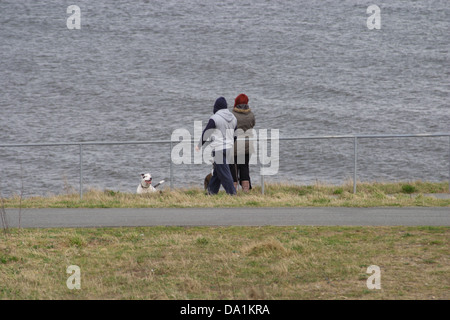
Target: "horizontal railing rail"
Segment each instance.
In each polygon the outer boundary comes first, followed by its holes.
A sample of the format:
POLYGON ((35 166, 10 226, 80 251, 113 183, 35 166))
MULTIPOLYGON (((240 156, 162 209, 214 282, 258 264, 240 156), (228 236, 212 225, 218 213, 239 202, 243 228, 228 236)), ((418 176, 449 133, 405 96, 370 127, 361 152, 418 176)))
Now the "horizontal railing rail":
MULTIPOLYGON (((126 145, 149 144, 162 144, 178 142, 173 140, 161 140, 135 141, 131 140, 129 141, 94 141, 72 142, 61 142, 39 143, 23 143, 1 144, 0 147, 23 147, 56 146, 68 146, 91 145, 126 145)), ((419 137, 439 137, 450 136, 450 133, 426 133, 422 134, 375 134, 369 135, 365 134, 337 135, 308 136, 286 137, 279 137, 278 140, 296 140, 319 139, 343 139, 366 138, 396 138, 419 137)), ((249 140, 253 141, 262 140, 270 140, 273 138, 246 138, 237 140, 249 140)), ((190 140, 191 144, 198 141, 190 140)))
MULTIPOLYGON (((423 133, 419 134, 358 134, 336 135, 309 136, 283 137, 276 138, 280 141, 293 141, 321 139, 349 139, 353 140, 354 147, 353 164, 353 192, 356 193, 357 181, 358 140, 359 139, 377 139, 400 138, 421 138, 444 137, 449 137, 449 151, 448 155, 449 165, 449 193, 450 191, 450 133, 423 133)), ((165 140, 150 140, 146 141, 94 141, 72 142, 31 143, 22 143, 0 144, 0 148, 29 147, 45 147, 68 146, 79 146, 79 161, 80 185, 79 187, 80 199, 82 199, 83 193, 83 146, 106 145, 134 145, 157 144, 170 144, 170 149, 171 151, 174 143, 178 143, 181 141, 165 140)), ((266 137, 262 138, 254 138, 238 139, 238 141, 248 140, 252 141, 271 140, 273 138, 266 137)), ((170 164, 170 187, 173 188, 173 163, 171 159, 170 164)), ((261 184, 262 192, 264 195, 264 175, 261 175, 261 184)), ((195 143, 198 141, 190 140, 183 140, 184 143, 195 143)))

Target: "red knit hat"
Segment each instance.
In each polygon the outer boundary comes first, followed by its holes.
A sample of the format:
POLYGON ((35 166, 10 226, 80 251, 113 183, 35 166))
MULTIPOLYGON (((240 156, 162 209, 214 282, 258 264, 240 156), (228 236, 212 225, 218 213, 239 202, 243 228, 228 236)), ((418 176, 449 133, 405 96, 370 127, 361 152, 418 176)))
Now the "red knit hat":
POLYGON ((236 107, 238 105, 244 104, 248 104, 249 99, 248 98, 245 94, 240 94, 236 97, 234 107, 236 107))

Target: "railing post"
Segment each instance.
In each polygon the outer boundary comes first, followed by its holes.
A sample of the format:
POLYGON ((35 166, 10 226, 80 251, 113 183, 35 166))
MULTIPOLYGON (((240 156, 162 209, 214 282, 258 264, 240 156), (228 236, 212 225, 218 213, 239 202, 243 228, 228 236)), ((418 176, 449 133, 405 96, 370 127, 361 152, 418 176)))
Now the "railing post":
POLYGON ((79 162, 80 176, 80 182, 79 180, 80 185, 79 188, 80 200, 82 200, 83 194, 83 182, 82 184, 83 178, 82 161, 82 144, 80 144, 79 147, 79 156, 80 164, 79 162))
MULTIPOLYGON (((260 170, 261 176, 260 174, 261 180, 261 192, 264 196, 265 189, 264 174, 262 173, 264 173, 262 169, 264 165, 265 161, 264 156, 265 154, 264 143, 260 143, 261 149, 261 166, 260 170)), ((267 144, 267 139, 266 142, 267 144)))
POLYGON ((261 192, 263 196, 265 191, 264 190, 265 183, 264 182, 264 175, 261 175, 261 192))
POLYGON ((354 169, 353 186, 353 193, 356 194, 357 174, 357 138, 355 135, 354 140, 354 169))
POLYGON ((170 189, 173 189, 173 164, 171 156, 172 148, 172 139, 170 142, 170 143, 169 162, 170 160, 170 189))

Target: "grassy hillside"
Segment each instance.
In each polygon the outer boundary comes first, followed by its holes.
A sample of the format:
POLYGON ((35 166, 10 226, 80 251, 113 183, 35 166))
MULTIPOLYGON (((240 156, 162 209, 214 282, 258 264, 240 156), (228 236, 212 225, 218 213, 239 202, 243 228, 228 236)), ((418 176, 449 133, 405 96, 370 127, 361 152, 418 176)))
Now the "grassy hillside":
POLYGON ((0 232, 0 299, 371 299, 450 299, 448 243, 450 239, 450 227, 273 227, 260 227, 199 227, 193 228, 171 227, 118 228, 66 229, 13 229, 6 235, 0 232), (378 265, 381 271, 381 289, 368 289, 367 282, 370 275, 366 269, 371 265, 378 265), (69 289, 66 284, 70 274, 66 273, 67 267, 72 265, 79 266, 81 289, 69 289))

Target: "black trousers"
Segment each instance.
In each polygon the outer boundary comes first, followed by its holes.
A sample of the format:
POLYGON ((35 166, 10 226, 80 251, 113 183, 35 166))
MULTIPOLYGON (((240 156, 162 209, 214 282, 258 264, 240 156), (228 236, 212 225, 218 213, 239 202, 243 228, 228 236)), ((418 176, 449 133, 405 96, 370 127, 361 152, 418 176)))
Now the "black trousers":
MULTIPOLYGON (((229 164, 232 177, 234 182, 238 182, 239 180, 239 184, 242 184, 242 181, 251 181, 250 176, 249 169, 249 162, 250 156, 249 154, 245 154, 245 163, 238 164, 237 155, 235 155, 234 160, 234 164, 229 164)), ((250 183, 250 190, 251 188, 251 182, 250 183)))

